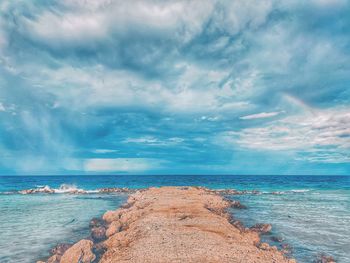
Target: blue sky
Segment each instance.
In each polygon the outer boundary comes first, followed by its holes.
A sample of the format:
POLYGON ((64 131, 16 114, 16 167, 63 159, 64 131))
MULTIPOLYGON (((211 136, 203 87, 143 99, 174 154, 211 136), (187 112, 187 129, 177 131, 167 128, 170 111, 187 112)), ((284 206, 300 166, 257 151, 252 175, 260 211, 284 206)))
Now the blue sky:
POLYGON ((0 174, 255 174, 350 174, 350 2, 343 0, 277 1, 273 0, 219 1, 175 1, 64 0, 53 1, 2 0, 0 4, 0 174))

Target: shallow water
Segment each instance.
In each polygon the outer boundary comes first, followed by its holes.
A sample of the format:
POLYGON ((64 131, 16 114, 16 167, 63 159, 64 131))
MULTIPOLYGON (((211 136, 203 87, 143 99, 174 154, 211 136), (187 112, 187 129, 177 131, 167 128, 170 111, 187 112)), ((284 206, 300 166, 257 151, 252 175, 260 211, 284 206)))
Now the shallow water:
POLYGON ((48 251, 56 244, 62 242, 75 242, 84 237, 89 235, 88 225, 91 218, 102 215, 104 211, 114 209, 119 206, 125 200, 126 196, 116 195, 81 195, 59 194, 52 195, 44 194, 22 195, 0 195, 0 263, 15 262, 35 262, 40 258, 48 256, 48 251))
POLYGON ((234 209, 233 213, 235 218, 239 219, 249 227, 255 224, 264 222, 272 224, 273 228, 271 235, 267 235, 263 237, 264 240, 278 246, 285 242, 293 248, 293 256, 300 262, 313 262, 317 255, 321 252, 332 256, 339 262, 350 262, 350 255, 349 251, 350 245, 350 220, 349 191, 319 190, 312 190, 307 192, 289 192, 278 195, 271 194, 234 196, 233 199, 240 201, 248 207, 247 211, 234 209), (273 236, 284 239, 282 243, 270 242, 273 236))
MULTIPOLYGON (((229 176, 225 175, 179 176, 153 176, 44 176, 0 177, 0 258, 0 263, 11 262, 34 262, 39 258, 47 256, 50 248, 60 242, 74 242, 88 235, 88 223, 91 218, 102 215, 104 211, 117 208, 127 197, 122 194, 96 194, 93 190, 106 187, 118 187, 141 188, 166 185, 198 185, 217 189, 221 188, 258 190, 263 193, 256 195, 247 194, 233 197, 249 207, 245 210, 232 210, 235 217, 241 220, 248 226, 260 222, 273 224, 273 236, 278 236, 284 238, 284 243, 290 244, 293 248, 293 256, 300 262, 308 263, 313 261, 318 253, 324 252, 336 258, 337 262, 350 263, 350 254, 347 250, 350 246, 350 177, 342 176, 229 176), (8 192, 45 186, 55 189, 61 194, 43 194, 21 195, 8 192), (77 188, 90 191, 90 194, 78 195, 67 193, 77 188), (277 191, 281 192, 278 194, 270 194, 277 191)), ((269 235, 263 238, 272 243, 269 235)))

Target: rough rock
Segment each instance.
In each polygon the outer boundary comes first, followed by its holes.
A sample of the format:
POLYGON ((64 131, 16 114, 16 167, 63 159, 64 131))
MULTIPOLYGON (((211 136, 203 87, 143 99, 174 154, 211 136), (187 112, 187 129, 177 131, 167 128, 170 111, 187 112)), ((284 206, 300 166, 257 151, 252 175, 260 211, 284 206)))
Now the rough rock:
POLYGON ((60 263, 90 263, 94 261, 96 257, 92 251, 93 246, 93 242, 92 241, 83 239, 78 242, 71 247, 65 252, 61 258, 60 263))
POLYGON ((106 237, 109 237, 113 235, 121 230, 122 224, 121 225, 120 221, 113 221, 109 226, 106 232, 106 237))
POLYGON ((107 211, 103 216, 103 220, 107 222, 108 223, 110 223, 114 221, 119 219, 121 212, 122 211, 118 210, 116 211, 107 211))
POLYGON ((229 217, 225 211, 232 205, 216 193, 207 189, 195 187, 162 187, 160 188, 153 188, 133 194, 129 199, 128 205, 121 209, 107 212, 102 218, 112 226, 117 221, 116 226, 123 225, 121 231, 113 234, 104 242, 106 251, 102 256, 99 263, 112 263, 181 262, 210 262, 231 263, 240 262, 251 263, 255 262, 264 263, 276 262, 281 263, 291 263, 295 260, 285 258, 282 252, 278 251, 276 247, 269 247, 267 251, 256 246, 260 242, 259 234, 255 231, 247 230, 243 232, 229 222, 229 217))

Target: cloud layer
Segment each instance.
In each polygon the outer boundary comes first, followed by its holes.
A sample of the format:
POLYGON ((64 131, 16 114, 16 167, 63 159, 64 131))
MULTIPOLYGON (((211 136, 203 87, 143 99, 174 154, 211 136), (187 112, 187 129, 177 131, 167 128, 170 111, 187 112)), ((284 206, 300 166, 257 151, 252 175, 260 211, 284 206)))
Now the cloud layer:
POLYGON ((157 1, 85 0, 43 1, 5 0, 0 5, 0 174, 41 173, 254 173, 297 173, 348 174, 350 170, 349 152, 350 74, 350 34, 349 2, 341 0, 313 0, 302 4, 295 0, 201 1, 157 1))

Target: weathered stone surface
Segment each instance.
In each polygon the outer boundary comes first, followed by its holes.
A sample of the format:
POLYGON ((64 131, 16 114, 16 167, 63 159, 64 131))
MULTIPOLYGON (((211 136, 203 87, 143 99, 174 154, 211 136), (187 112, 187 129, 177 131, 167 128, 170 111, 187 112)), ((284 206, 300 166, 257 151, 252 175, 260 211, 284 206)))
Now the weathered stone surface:
POLYGON ((60 263, 61 255, 56 255, 56 254, 52 256, 47 260, 47 263, 60 263))
POLYGON ((106 232, 106 237, 109 237, 118 232, 121 230, 122 224, 121 225, 120 221, 113 221, 109 226, 106 232))
POLYGON ((93 246, 93 242, 92 241, 83 239, 78 242, 71 247, 65 252, 61 258, 60 263, 90 263, 94 261, 96 257, 95 256, 92 251, 93 246))
POLYGON ((102 218, 104 218, 102 219, 108 223, 110 223, 114 221, 119 219, 121 212, 122 211, 118 210, 116 211, 108 211, 104 214, 102 218))
POLYGON ((122 231, 112 234, 104 243, 106 251, 99 262, 104 263, 118 263, 173 262, 212 262, 233 263, 238 262, 253 263, 268 263, 272 262, 285 263, 291 263, 296 261, 284 257, 282 253, 275 247, 256 247, 260 240, 259 235, 256 231, 247 230, 243 232, 229 222, 225 209, 232 205, 214 192, 203 188, 191 187, 163 187, 161 188, 151 188, 145 191, 137 192, 130 197, 128 205, 119 210, 107 212, 102 219, 110 223, 110 227, 114 224, 123 224, 122 231))

